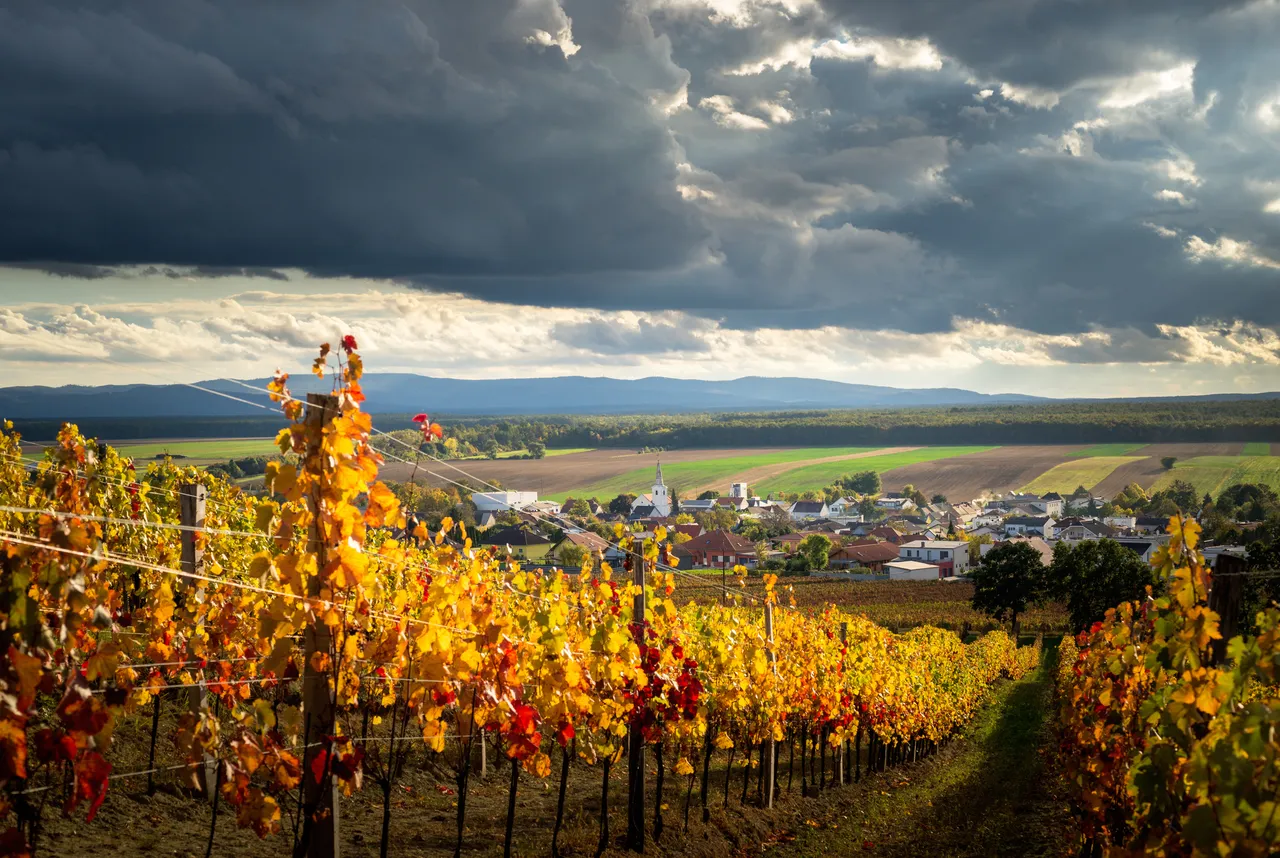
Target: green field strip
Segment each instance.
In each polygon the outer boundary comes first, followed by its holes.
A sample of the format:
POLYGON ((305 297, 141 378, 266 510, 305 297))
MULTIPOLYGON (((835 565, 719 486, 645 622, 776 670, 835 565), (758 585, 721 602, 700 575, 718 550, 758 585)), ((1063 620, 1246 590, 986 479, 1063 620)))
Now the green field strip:
POLYGON ((272 438, 256 439, 198 440, 136 444, 113 445, 119 454, 139 461, 152 460, 159 455, 183 456, 189 465, 204 462, 217 462, 246 457, 279 455, 279 449, 272 438))
POLYGON ((820 463, 794 468, 753 487, 753 492, 762 496, 769 492, 797 492, 825 487, 844 474, 873 470, 881 474, 904 466, 941 460, 994 450, 996 446, 937 446, 867 457, 841 462, 820 463))
POLYGON ((1214 497, 1226 487, 1240 483, 1264 484, 1280 491, 1280 457, 1268 456, 1203 456, 1177 461, 1173 469, 1161 475, 1152 488, 1156 490, 1167 487, 1176 480, 1183 480, 1194 486, 1198 494, 1207 493, 1214 497))
POLYGON ((1243 456, 1261 457, 1272 455, 1272 446, 1270 442, 1251 442, 1245 444, 1242 453, 1243 456))
POLYGON ((1110 443, 1096 445, 1068 454, 1070 458, 1085 457, 1117 457, 1126 456, 1148 445, 1144 443, 1110 443))
MULTIPOLYGON (((592 452, 595 448, 558 448, 558 449, 545 449, 544 457, 548 458, 579 453, 592 452)), ((528 455, 528 450, 524 448, 514 450, 504 451, 497 454, 497 459, 507 459, 520 458, 528 455)), ((461 457, 460 461, 467 461, 484 460, 489 458, 485 455, 461 457)))
POLYGON ((1022 490, 1039 494, 1050 492, 1058 492, 1065 495, 1074 492, 1077 487, 1082 486, 1090 490, 1102 482, 1115 470, 1124 465, 1147 458, 1142 456, 1095 456, 1062 463, 1051 468, 1026 485, 1022 490))
MULTIPOLYGON (((719 481, 725 481, 724 492, 728 490, 728 483, 734 477, 757 467, 794 462, 801 463, 812 459, 854 455, 882 449, 877 447, 833 447, 829 448, 798 448, 754 455, 713 458, 690 462, 663 463, 664 482, 670 489, 680 492, 719 481)), ((603 501, 624 493, 647 493, 652 486, 655 469, 651 464, 577 489, 547 495, 545 499, 561 501, 568 497, 595 497, 603 501)), ((847 472, 863 459, 832 463, 839 473, 847 472)))

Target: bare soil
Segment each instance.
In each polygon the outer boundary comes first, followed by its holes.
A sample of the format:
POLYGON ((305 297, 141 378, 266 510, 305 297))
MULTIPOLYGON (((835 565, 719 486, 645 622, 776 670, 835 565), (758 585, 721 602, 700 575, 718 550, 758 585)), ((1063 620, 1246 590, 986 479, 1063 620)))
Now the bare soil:
POLYGON ((1187 459, 1199 456, 1221 455, 1232 456, 1242 454, 1243 443, 1176 443, 1147 445, 1129 454, 1135 456, 1146 456, 1147 458, 1123 465, 1115 470, 1093 489, 1097 496, 1112 498, 1131 483, 1136 483, 1147 490, 1166 472, 1160 460, 1168 456, 1174 456, 1180 459, 1187 459))
POLYGON ((1049 445, 1045 446, 1007 446, 984 452, 929 462, 924 462, 893 469, 882 474, 884 490, 897 491, 910 483, 929 497, 939 492, 955 502, 976 498, 984 493, 1000 493, 1020 488, 1054 466, 1068 460, 1069 454, 1079 449, 1079 445, 1049 445))
MULTIPOLYGON (((514 490, 537 491, 541 496, 570 491, 605 480, 634 469, 657 467, 658 453, 641 454, 631 450, 614 448, 538 459, 469 460, 455 463, 462 471, 489 482, 497 481, 502 486, 514 490)), ((662 461, 670 463, 701 461, 711 459, 772 453, 788 448, 765 448, 701 449, 668 451, 661 454, 662 461)), ((417 469, 415 478, 418 482, 441 486, 450 485, 443 477, 467 482, 464 476, 446 465, 428 461, 417 469), (427 474, 428 469, 438 476, 427 474)), ((412 465, 388 461, 380 472, 383 479, 406 481, 415 473, 412 465)))
MULTIPOLYGON (((731 478, 729 482, 745 482, 750 486, 764 482, 788 471, 811 465, 842 461, 855 460, 862 458, 912 451, 920 447, 888 447, 850 454, 815 458, 798 461, 779 463, 748 469, 731 478)), ((691 496, 708 489, 722 489, 726 481, 722 479, 718 479, 685 493, 691 496)))

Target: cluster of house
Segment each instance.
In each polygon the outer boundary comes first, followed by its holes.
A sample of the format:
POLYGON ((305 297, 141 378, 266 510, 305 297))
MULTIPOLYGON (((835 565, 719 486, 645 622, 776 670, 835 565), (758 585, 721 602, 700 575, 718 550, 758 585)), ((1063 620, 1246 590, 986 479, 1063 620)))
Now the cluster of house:
MULTIPOLYGON (((706 531, 700 524, 672 522, 672 502, 659 465, 651 492, 636 497, 627 514, 609 513, 593 501, 587 503, 592 517, 624 519, 650 533, 659 525, 688 538, 673 546, 681 568, 726 569, 741 565, 751 570, 768 560, 790 558, 808 536, 820 532, 831 541, 827 569, 867 572, 905 580, 936 580, 963 576, 981 557, 971 557, 971 545, 977 544, 981 556, 1000 543, 1025 540, 1038 550, 1047 565, 1052 559, 1053 543, 1108 538, 1127 546, 1146 561, 1167 538, 1165 518, 1134 516, 1097 517, 1090 513, 1106 501, 1086 495, 1066 498, 1054 491, 1043 495, 1020 493, 959 503, 933 503, 920 506, 898 492, 876 497, 877 516, 869 522, 861 515, 861 498, 839 498, 834 501, 802 500, 787 504, 751 496, 745 483, 733 483, 728 496, 679 502, 679 513, 698 513, 721 507, 733 510, 749 520, 773 508, 787 513, 797 530, 768 540, 767 549, 730 530, 706 531)), ((556 563, 567 545, 577 546, 614 563, 622 558, 609 541, 585 529, 564 526, 572 502, 539 501, 535 492, 473 493, 483 530, 500 511, 515 509, 529 525, 550 519, 565 533, 557 543, 530 527, 484 529, 480 543, 507 546, 513 555, 534 563, 556 563)))

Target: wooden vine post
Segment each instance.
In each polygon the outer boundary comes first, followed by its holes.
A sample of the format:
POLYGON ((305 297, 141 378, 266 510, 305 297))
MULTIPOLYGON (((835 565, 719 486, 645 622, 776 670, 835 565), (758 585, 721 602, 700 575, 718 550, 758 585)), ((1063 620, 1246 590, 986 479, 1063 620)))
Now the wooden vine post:
MULTIPOLYGON (((766 761, 766 770, 764 774, 766 785, 765 795, 767 808, 772 808, 775 801, 777 749, 775 740, 772 734, 767 738, 765 751, 766 761)), ((774 638, 773 605, 771 595, 767 595, 764 608, 765 628, 766 636, 769 647, 768 652, 769 661, 776 679, 777 674, 776 655, 774 649, 774 638)))
MULTIPOLYGON (((207 491, 204 485, 197 483, 184 483, 179 486, 180 539, 180 565, 183 572, 189 575, 204 574, 203 544, 197 539, 197 532, 192 528, 203 528, 205 524, 207 491)), ((213 756, 206 754, 204 758, 204 771, 202 786, 208 800, 215 801, 217 793, 217 763, 213 756)), ((208 706, 208 693, 202 670, 201 680, 189 689, 189 710, 198 717, 208 706)), ((191 578, 180 578, 179 590, 185 600, 203 601, 203 584, 191 578)), ((158 722, 159 702, 158 696, 153 713, 153 722, 158 722)))
MULTIPOLYGON (((645 845, 644 818, 644 737, 639 718, 634 716, 629 729, 628 744, 628 796, 626 846, 630 850, 643 853, 645 845)), ((646 580, 643 550, 632 553, 632 582, 638 589, 633 602, 633 621, 639 643, 643 647, 646 643, 647 623, 645 589, 646 580)))
MULTIPOLYGON (((848 738, 842 738, 840 749, 840 757, 838 762, 839 776, 839 782, 842 786, 846 784, 846 774, 848 750, 848 738)), ((841 622, 839 629, 841 647, 843 651, 847 644, 848 622, 841 622)), ((845 657, 842 654, 842 665, 845 657)))
MULTIPOLYGON (((318 655, 331 656, 332 635, 328 625, 315 615, 304 631, 303 709, 308 727, 306 742, 308 749, 334 735, 335 703, 327 671, 316 671, 313 658, 318 655)), ((305 824, 309 830, 307 858, 335 858, 339 854, 337 785, 333 778, 316 777, 304 766, 304 804, 310 815, 305 824)), ((324 427, 338 415, 338 402, 336 396, 312 393, 307 395, 306 421, 310 443, 306 458, 312 462, 319 456, 324 427)), ((309 576, 307 594, 310 599, 321 598, 326 550, 319 518, 322 506, 321 481, 317 481, 311 497, 312 520, 309 525, 308 550, 316 559, 316 574, 309 576)), ((332 752, 332 747, 325 746, 325 750, 332 752)))
POLYGON ((1219 615, 1220 638, 1210 642, 1210 663, 1219 664, 1225 659, 1227 642, 1239 632, 1239 618, 1245 577, 1248 567, 1245 559, 1232 554, 1222 553, 1218 558, 1210 576, 1210 591, 1208 595, 1208 608, 1219 615))

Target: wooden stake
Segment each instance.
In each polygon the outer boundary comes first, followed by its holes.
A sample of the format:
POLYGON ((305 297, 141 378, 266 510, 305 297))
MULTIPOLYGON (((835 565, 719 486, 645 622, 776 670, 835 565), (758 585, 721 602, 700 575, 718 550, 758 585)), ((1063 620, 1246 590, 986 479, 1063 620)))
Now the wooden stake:
MULTIPOLYGON (((313 656, 318 654, 331 655, 332 635, 327 623, 314 621, 309 623, 304 633, 303 711, 310 716, 307 744, 325 742, 325 737, 334 735, 335 705, 328 672, 317 672, 313 666, 313 656)), ((308 858, 337 858, 339 851, 337 785, 331 777, 317 779, 308 771, 304 771, 304 798, 309 817, 303 824, 308 858)), ((313 514, 308 536, 308 551, 316 557, 316 574, 309 578, 307 593, 310 598, 319 599, 323 585, 320 573, 326 564, 327 545, 322 537, 319 520, 321 503, 318 489, 313 492, 310 503, 313 514)), ((324 427, 338 415, 337 396, 308 393, 305 419, 314 440, 308 454, 308 460, 317 453, 320 436, 324 427)))
POLYGON ((1220 554, 1210 578, 1209 608, 1219 615, 1219 630, 1222 638, 1210 642, 1209 664, 1219 664, 1224 660, 1228 641, 1239 632, 1239 616, 1247 565, 1244 558, 1228 554, 1220 554))
MULTIPOLYGON (((764 750, 765 764, 767 768, 765 775, 767 785, 766 790, 766 808, 774 807, 776 780, 776 761, 777 755, 776 742, 771 734, 765 741, 766 746, 764 750)), ((769 647, 768 656, 775 678, 777 674, 776 655, 774 651, 774 636, 773 607, 772 603, 767 601, 765 605, 765 632, 769 647)))
MULTIPOLYGON (((203 528, 205 524, 207 491, 203 485, 196 483, 184 483, 179 485, 179 503, 180 523, 185 528, 203 528)), ((184 529, 180 531, 180 563, 183 573, 194 574, 204 574, 203 547, 194 530, 184 529)), ((215 757, 205 754, 204 759, 204 775, 202 785, 206 798, 212 802, 216 801, 217 783, 217 766, 215 757)), ((178 589, 182 603, 203 602, 205 589, 202 583, 190 578, 179 578, 178 589)), ((191 687, 188 698, 190 711, 199 717, 208 706, 207 690, 202 671, 200 681, 191 687)))
MULTIPOLYGON (((644 778, 644 737, 637 718, 630 726, 628 746, 628 803, 626 845, 627 849, 642 853, 645 847, 644 778)), ((645 589, 645 566, 642 552, 632 552, 632 581, 639 589, 633 600, 633 622, 638 641, 643 647, 646 643, 647 623, 645 589)))

